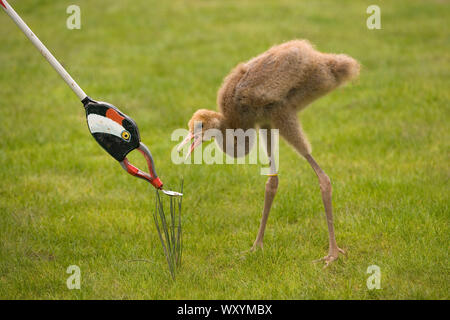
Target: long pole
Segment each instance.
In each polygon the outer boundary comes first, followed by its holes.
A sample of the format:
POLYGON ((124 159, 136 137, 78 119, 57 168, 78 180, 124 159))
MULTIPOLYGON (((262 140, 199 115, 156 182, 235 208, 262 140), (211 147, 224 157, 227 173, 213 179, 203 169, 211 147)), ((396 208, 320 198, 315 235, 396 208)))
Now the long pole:
POLYGON ((87 96, 85 93, 73 79, 69 74, 44 45, 15 11, 9 4, 6 0, 0 0, 0 4, 6 12, 16 24, 23 32, 39 51, 50 64, 57 72, 67 84, 71 88, 81 101, 85 99, 87 96))

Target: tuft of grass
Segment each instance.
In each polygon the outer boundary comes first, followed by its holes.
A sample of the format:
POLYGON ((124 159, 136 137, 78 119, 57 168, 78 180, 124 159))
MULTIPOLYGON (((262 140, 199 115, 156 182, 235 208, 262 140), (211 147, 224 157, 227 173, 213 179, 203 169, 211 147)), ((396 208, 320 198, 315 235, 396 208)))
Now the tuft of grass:
MULTIPOLYGON (((178 269, 181 265, 182 251, 182 221, 181 217, 182 207, 182 196, 167 196, 169 204, 170 215, 166 217, 163 201, 161 199, 159 190, 155 190, 155 209, 153 213, 154 222, 161 242, 166 259, 168 263, 170 274, 175 281, 177 267, 178 269)), ((183 181, 181 181, 180 193, 183 194, 183 181)))

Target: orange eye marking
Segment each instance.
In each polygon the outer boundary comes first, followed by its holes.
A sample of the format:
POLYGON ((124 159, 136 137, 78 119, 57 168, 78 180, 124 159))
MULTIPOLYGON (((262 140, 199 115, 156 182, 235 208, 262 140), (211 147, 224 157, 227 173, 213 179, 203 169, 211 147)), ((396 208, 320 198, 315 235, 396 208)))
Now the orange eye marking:
POLYGON ((122 121, 126 118, 122 117, 118 112, 117 113, 114 109, 110 108, 106 111, 106 117, 109 118, 114 121, 121 125, 122 125, 122 121))

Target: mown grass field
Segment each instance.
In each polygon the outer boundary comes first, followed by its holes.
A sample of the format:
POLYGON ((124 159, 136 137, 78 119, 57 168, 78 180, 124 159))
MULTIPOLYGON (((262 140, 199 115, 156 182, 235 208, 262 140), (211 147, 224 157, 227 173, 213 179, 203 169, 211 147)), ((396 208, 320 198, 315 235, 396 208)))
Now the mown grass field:
POLYGON ((127 175, 93 140, 87 129, 82 105, 4 12, 0 12, 0 182, 0 299, 439 299, 448 299, 450 283, 449 252, 449 120, 450 14, 449 1, 303 1, 293 0, 271 1, 143 1, 13 1, 9 1, 91 97, 113 103, 138 122, 142 138, 154 154, 158 173, 168 186, 177 187, 181 175, 185 178, 183 264, 175 282, 171 280, 152 218, 155 194, 148 184, 127 175), (322 98, 299 115, 312 144, 316 160, 333 180, 335 221, 338 244, 349 253, 326 270, 311 261, 327 254, 327 229, 317 180, 309 165, 282 141, 280 148, 280 184, 266 231, 264 251, 241 256, 241 252, 250 248, 258 229, 263 202, 265 178, 259 174, 259 165, 173 165, 170 154, 176 143, 169 139, 173 130, 184 127, 196 108, 215 108, 216 93, 224 76, 239 62, 247 60, 275 44, 295 38, 308 38, 320 51, 346 53, 362 62, 361 79, 322 98), (66 7, 78 3, 82 13, 82 30, 66 29, 66 7), (381 7, 382 30, 368 30, 366 8, 373 3, 381 7), (67 290, 67 266, 78 265, 81 270, 81 290, 67 290), (381 267, 381 290, 368 290, 366 269, 371 265, 381 267), (150 263, 129 261, 135 259, 149 259, 150 263))

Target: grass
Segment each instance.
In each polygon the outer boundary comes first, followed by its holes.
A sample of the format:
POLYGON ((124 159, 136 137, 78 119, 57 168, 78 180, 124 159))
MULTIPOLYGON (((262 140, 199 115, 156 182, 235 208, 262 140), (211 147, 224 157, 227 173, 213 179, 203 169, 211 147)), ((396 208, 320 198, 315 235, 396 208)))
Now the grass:
MULTIPOLYGON (((182 228, 181 217, 182 197, 178 197, 168 196, 165 200, 160 198, 159 190, 155 190, 155 208, 153 215, 155 224, 166 258, 172 278, 175 280, 177 269, 181 266, 182 250, 182 228), (165 204, 166 209, 164 209, 164 202, 165 204)), ((182 195, 182 181, 180 192, 182 195)))
POLYGON ((153 221, 154 191, 144 182, 130 177, 97 145, 88 132, 82 105, 5 14, 0 12, 0 109, 2 117, 0 134, 0 299, 381 299, 449 299, 449 255, 449 85, 450 49, 448 23, 450 12, 447 1, 302 1, 294 0, 272 1, 217 0, 169 1, 63 1, 9 1, 91 97, 113 103, 138 122, 143 140, 153 152, 158 173, 168 186, 176 189, 180 177, 184 176, 183 223, 183 263, 174 282, 171 278, 153 221), (312 144, 315 158, 333 180, 335 219, 338 244, 349 253, 326 270, 310 262, 327 254, 327 231, 317 180, 311 168, 284 141, 280 145, 280 184, 268 224, 264 251, 241 257, 240 252, 250 248, 256 234, 262 209, 265 180, 258 165, 174 165, 169 158, 176 143, 170 140, 172 130, 184 127, 196 108, 215 108, 216 91, 231 68, 277 43, 296 38, 307 38, 323 51, 348 53, 363 64, 360 80, 315 102, 299 116, 312 144), (82 8, 82 30, 66 29, 66 6, 76 3, 82 8), (381 7, 382 30, 366 29, 366 7, 375 3, 381 7), (81 290, 66 289, 66 268, 77 264, 81 270, 81 290), (366 289, 367 267, 375 264, 381 268, 381 290, 366 289), (151 263, 129 262, 134 259, 148 259, 151 263))

